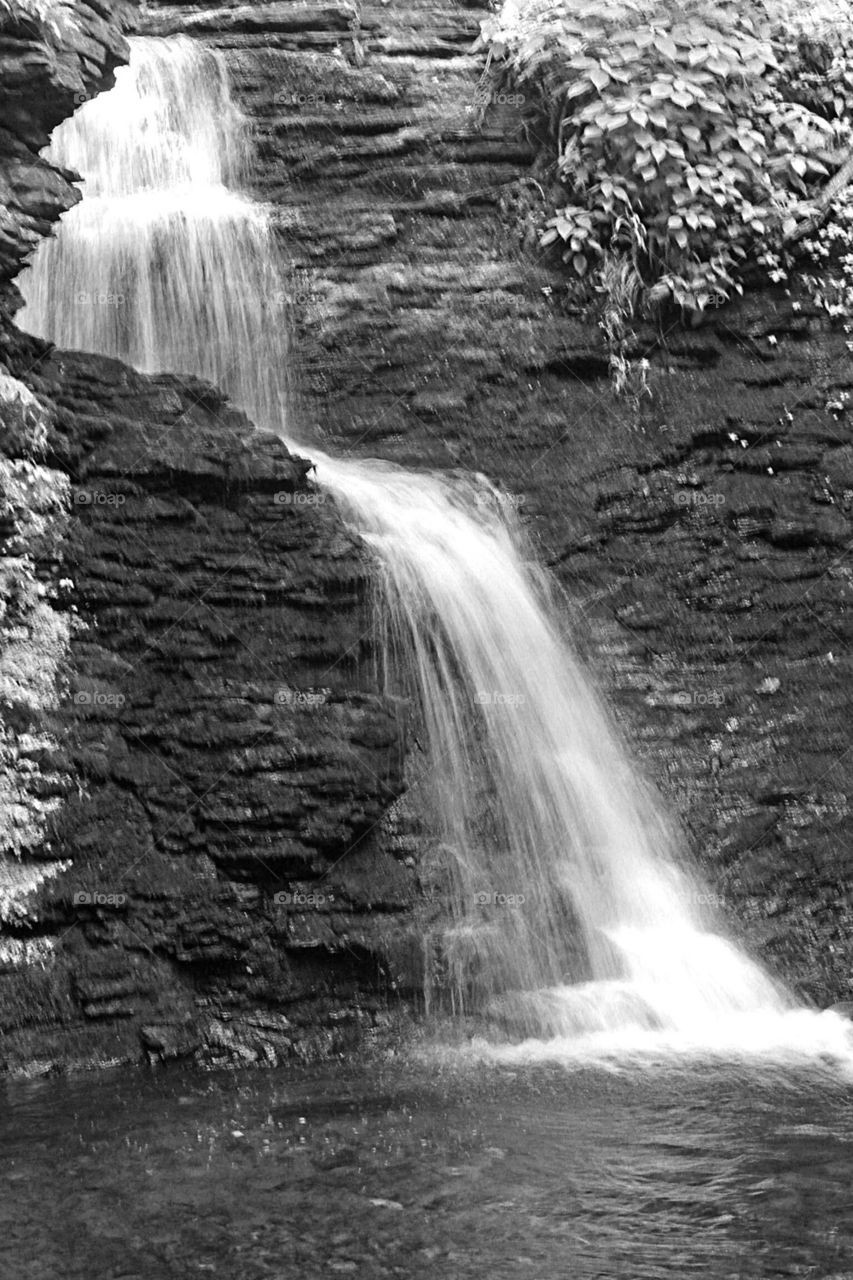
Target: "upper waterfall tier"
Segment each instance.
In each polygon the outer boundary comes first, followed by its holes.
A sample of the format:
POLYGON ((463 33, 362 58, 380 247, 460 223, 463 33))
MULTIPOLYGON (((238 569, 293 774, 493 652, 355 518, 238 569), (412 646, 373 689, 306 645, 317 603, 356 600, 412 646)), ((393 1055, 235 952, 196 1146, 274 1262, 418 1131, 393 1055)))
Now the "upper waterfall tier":
POLYGON ((170 371, 199 375, 223 387, 257 424, 284 433, 287 413, 287 299, 267 209, 239 193, 251 155, 249 125, 232 100, 221 59, 188 38, 132 40, 129 66, 117 70, 115 89, 86 104, 53 133, 49 159, 82 175, 84 200, 66 215, 57 238, 43 242, 18 282, 26 304, 18 318, 19 326, 69 348, 95 351, 122 358, 144 372, 170 371))
POLYGON ((220 60, 186 37, 175 37, 167 43, 141 37, 132 41, 130 66, 117 69, 116 83, 105 106, 103 95, 86 103, 54 133, 53 152, 65 166, 77 171, 84 179, 86 196, 118 196, 150 190, 165 191, 173 187, 239 184, 251 160, 251 146, 245 119, 233 102, 225 70, 220 60))

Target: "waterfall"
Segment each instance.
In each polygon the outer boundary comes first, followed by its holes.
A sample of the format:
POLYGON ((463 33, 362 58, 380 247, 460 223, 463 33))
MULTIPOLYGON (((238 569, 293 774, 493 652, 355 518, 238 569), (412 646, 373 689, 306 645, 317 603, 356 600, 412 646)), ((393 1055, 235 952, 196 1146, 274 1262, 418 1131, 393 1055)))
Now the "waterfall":
MULTIPOLYGON (((413 472, 379 461, 339 461, 312 450, 319 476, 375 554, 387 644, 411 674, 426 742, 428 812, 440 849, 449 905, 447 917, 426 941, 432 995, 456 1010, 476 1013, 511 1037, 683 1031, 713 1045, 733 1020, 780 1019, 794 1002, 702 914, 702 886, 680 865, 678 843, 659 802, 635 772, 602 705, 568 644, 506 501, 484 478, 413 472)), ((286 435, 286 324, 278 306, 287 286, 267 209, 239 192, 252 158, 246 123, 232 101, 219 57, 183 37, 133 40, 130 66, 117 72, 115 88, 88 103, 54 133, 49 156, 84 175, 84 200, 63 218, 56 239, 43 243, 19 283, 25 299, 20 324, 64 346, 105 351, 147 371, 193 372, 220 383, 259 425, 286 435)))
POLYGON ((676 868, 677 844, 658 802, 637 777, 585 673, 561 637, 544 591, 522 556, 523 542, 496 491, 481 477, 446 479, 373 461, 356 463, 322 458, 317 469, 376 553, 388 635, 412 671, 429 748, 434 820, 445 851, 454 919, 433 941, 448 973, 454 1007, 483 1010, 513 1035, 576 1034, 620 1028, 691 1030, 705 1038, 722 1019, 760 1010, 780 1013, 790 1002, 782 990, 728 940, 702 925, 701 903, 710 899, 693 877, 676 868))
POLYGON ((114 89, 88 102, 55 131, 48 155, 83 177, 84 200, 63 216, 59 235, 39 246, 33 266, 20 280, 26 304, 18 317, 19 326, 63 346, 116 356, 144 372, 193 372, 221 386, 257 423, 285 423, 287 300, 267 210, 238 191, 252 159, 250 135, 232 99, 222 61, 184 36, 169 40, 133 39, 130 66, 118 69, 114 89))

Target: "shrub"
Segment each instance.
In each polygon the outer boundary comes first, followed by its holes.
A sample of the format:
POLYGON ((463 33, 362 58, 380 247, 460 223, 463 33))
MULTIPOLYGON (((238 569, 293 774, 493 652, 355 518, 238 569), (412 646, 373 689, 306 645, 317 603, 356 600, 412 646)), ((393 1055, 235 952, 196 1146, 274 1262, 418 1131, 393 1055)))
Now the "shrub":
POLYGON ((825 181, 841 147, 850 143, 853 70, 849 2, 827 0, 819 7, 828 44, 822 48, 816 9, 807 13, 808 35, 789 7, 724 0, 513 0, 482 24, 490 65, 497 62, 547 113, 556 147, 555 164, 563 197, 542 230, 542 245, 556 245, 577 277, 591 276, 606 293, 613 260, 633 273, 641 305, 672 301, 688 311, 701 311, 741 291, 745 264, 764 255, 766 269, 784 273, 777 251, 791 235, 815 185, 825 181))

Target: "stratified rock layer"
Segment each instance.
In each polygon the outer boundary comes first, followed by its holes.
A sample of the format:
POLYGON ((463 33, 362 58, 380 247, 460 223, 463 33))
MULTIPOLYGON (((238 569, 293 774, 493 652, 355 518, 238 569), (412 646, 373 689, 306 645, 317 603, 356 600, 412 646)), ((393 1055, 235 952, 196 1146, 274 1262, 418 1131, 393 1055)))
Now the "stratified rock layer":
MULTIPOLYGON (((193 34, 225 51, 237 91, 258 129, 257 195, 274 203, 282 248, 292 267, 291 309, 303 429, 331 450, 486 473, 506 488, 532 543, 569 592, 568 622, 645 767, 680 813, 715 899, 747 939, 806 994, 824 1003, 851 993, 849 596, 853 442, 845 408, 852 378, 845 336, 806 301, 767 291, 689 333, 673 322, 637 340, 650 394, 615 399, 599 330, 570 306, 561 274, 521 233, 538 194, 537 144, 513 95, 487 92, 471 47, 484 9, 460 4, 316 5, 284 3, 149 5, 134 18, 138 31, 193 34)), ((238 1062, 336 1050, 384 1022, 386 989, 416 987, 418 894, 417 841, 392 838, 393 800, 404 788, 401 707, 378 696, 371 676, 367 562, 297 461, 193 379, 139 377, 113 361, 58 352, 4 329, 6 453, 15 472, 3 487, 0 532, 19 561, 33 516, 43 521, 31 563, 17 566, 13 641, 38 618, 64 621, 65 674, 37 707, 17 696, 5 707, 16 812, 7 844, 19 876, 9 893, 0 1003, 8 1066, 192 1054, 238 1062)), ((37 165, 32 183, 16 170, 69 107, 65 88, 34 93, 8 79, 17 95, 17 125, 0 147, 12 160, 15 209, 1 230, 4 280, 73 195, 67 179, 37 165)), ((106 84, 122 47, 115 26, 75 63, 85 95, 106 84)), ((31 25, 31 62, 55 38, 31 25)), ((76 14, 110 21, 110 10, 78 3, 76 14)))
POLYGON ((534 164, 538 144, 520 95, 481 83, 482 62, 471 53, 484 6, 426 1, 330 8, 287 4, 151 6, 144 23, 153 32, 191 31, 225 51, 240 98, 258 126, 258 194, 275 202, 282 247, 293 268, 292 308, 306 425, 330 448, 409 463, 483 471, 508 490, 532 541, 570 595, 570 625, 647 771, 682 815, 690 845, 708 877, 711 900, 764 958, 820 1003, 849 994, 853 980, 849 778, 853 692, 850 669, 852 436, 847 405, 853 382, 848 336, 795 290, 764 290, 689 332, 672 318, 638 339, 633 356, 639 397, 614 397, 599 329, 570 305, 559 267, 539 255, 528 227, 544 177, 534 164), (648 358, 647 392, 640 387, 640 357, 648 358))
MULTIPOLYGON (((259 432, 211 387, 188 376, 144 377, 103 356, 58 352, 11 329, 6 312, 2 332, 0 408, 4 430, 0 475, 4 597, 0 651, 2 836, 0 991, 3 1062, 11 1069, 198 1053, 212 1060, 262 1061, 334 1052, 384 1025, 393 978, 388 957, 408 953, 414 872, 389 852, 387 813, 404 786, 402 706, 377 694, 371 645, 370 565, 326 496, 308 481, 309 462, 290 455, 279 439, 259 432)), ((114 28, 97 48, 87 25, 86 54, 77 61, 79 94, 101 88, 125 43, 114 28)), ((56 87, 39 99, 39 120, 26 133, 26 95, 16 108, 21 134, 35 147, 73 106, 56 87)), ((17 54, 64 76, 68 58, 52 59, 52 30, 33 20, 26 29, 33 53, 17 54)), ((11 225, 19 231, 40 199, 20 187, 11 225)), ((44 214, 43 233, 76 193, 58 176, 59 199, 44 214)), ((23 232, 2 265, 6 277, 16 271, 29 242, 23 232)), ((91 10, 82 4, 72 17, 87 24, 91 10)))
POLYGON ((53 128, 93 94, 112 86, 114 67, 126 60, 127 46, 120 27, 131 6, 121 3, 107 4, 92 0, 75 0, 74 4, 39 4, 32 0, 9 0, 0 11, 0 202, 0 287, 8 294, 8 283, 58 217, 81 198, 78 189, 71 184, 70 175, 57 170, 39 155, 53 128))

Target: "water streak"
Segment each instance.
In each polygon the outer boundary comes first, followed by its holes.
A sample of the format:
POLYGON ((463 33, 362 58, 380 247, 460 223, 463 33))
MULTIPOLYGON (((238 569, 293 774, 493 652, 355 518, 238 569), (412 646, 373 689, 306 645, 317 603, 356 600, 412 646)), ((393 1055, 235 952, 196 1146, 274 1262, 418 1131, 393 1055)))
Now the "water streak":
POLYGON ((84 200, 64 216, 57 236, 40 244, 31 267, 19 281, 26 305, 18 317, 19 326, 68 348, 96 351, 123 359, 143 372, 194 373, 218 384, 258 423, 286 423, 287 295, 268 209, 239 192, 252 160, 251 135, 232 99, 222 60, 187 37, 133 39, 130 66, 117 69, 114 89, 86 103, 54 132, 48 156, 82 175, 84 200))
MULTIPOLYGON (((379 461, 340 461, 312 450, 320 477, 374 551, 382 585, 382 618, 388 644, 411 675, 425 731, 429 776, 419 788, 441 845, 450 913, 428 941, 428 989, 461 1011, 476 1011, 512 1038, 535 1035, 582 1044, 593 1034, 604 1044, 639 1040, 666 1046, 674 1034, 692 1044, 735 1043, 758 1016, 765 1045, 782 1040, 790 997, 701 914, 702 887, 680 864, 677 841, 659 803, 633 770, 611 722, 562 634, 506 503, 484 478, 409 472, 379 461)), ((287 292, 268 210, 239 192, 251 155, 246 124, 232 103, 221 61, 186 38, 132 41, 131 67, 118 72, 115 89, 85 106, 54 134, 51 157, 84 173, 86 199, 64 218, 57 238, 41 247, 20 284, 27 302, 21 323, 63 345, 104 351, 146 370, 188 371, 220 381, 260 425, 286 434, 283 325, 271 313, 269 301, 287 292), (120 307, 80 301, 93 291, 122 296, 120 307)), ((800 1042, 805 1014, 798 1011, 790 1033, 800 1042)), ((840 1019, 829 1041, 844 1037, 840 1019)))
POLYGON ((787 1001, 777 986, 725 938, 703 926, 698 917, 702 888, 676 866, 674 837, 655 799, 636 775, 585 673, 564 643, 497 493, 481 479, 451 481, 378 463, 339 463, 324 457, 318 470, 374 548, 383 581, 389 632, 399 643, 403 661, 414 666, 436 799, 434 810, 448 860, 454 921, 436 942, 458 1006, 485 1009, 512 1033, 562 1034, 614 1028, 706 1028, 719 1017, 763 1008, 780 1011, 787 1001))

